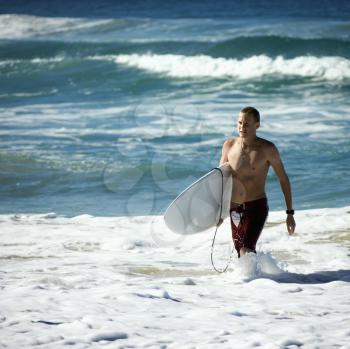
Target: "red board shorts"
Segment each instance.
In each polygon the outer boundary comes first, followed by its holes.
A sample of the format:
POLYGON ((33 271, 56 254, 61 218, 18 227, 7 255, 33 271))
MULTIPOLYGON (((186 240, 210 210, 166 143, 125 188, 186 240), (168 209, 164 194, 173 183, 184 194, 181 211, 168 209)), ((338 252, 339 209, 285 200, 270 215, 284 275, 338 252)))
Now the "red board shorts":
POLYGON ((240 257, 240 249, 244 247, 249 249, 256 253, 256 244, 263 228, 268 214, 268 204, 266 198, 246 202, 242 204, 238 204, 231 202, 230 214, 232 237, 234 245, 239 257, 240 257))

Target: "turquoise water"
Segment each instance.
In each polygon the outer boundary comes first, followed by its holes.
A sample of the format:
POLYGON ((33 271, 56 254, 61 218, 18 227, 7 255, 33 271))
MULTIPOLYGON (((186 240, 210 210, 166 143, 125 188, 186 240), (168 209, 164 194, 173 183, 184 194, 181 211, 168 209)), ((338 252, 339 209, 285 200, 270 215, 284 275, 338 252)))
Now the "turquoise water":
MULTIPOLYGON (((349 206, 350 186, 349 96, 350 88, 350 38, 349 5, 344 1, 323 3, 310 12, 312 1, 303 7, 287 1, 278 9, 269 2, 252 3, 250 7, 239 2, 214 8, 210 2, 189 2, 182 8, 171 3, 167 7, 135 4, 105 2, 98 8, 77 5, 70 11, 57 3, 55 11, 42 5, 37 7, 9 5, 3 6, 0 16, 0 179, 1 213, 52 211, 69 216, 84 213, 96 215, 131 215, 160 213, 175 196, 193 181, 218 164, 222 142, 235 134, 235 119, 242 106, 253 105, 260 110, 262 117, 260 135, 274 142, 280 150, 293 187, 295 209, 349 206), (243 19, 240 13, 250 14, 243 19)), ((271 209, 282 209, 284 205, 278 182, 274 174, 269 172, 267 188, 271 209)))

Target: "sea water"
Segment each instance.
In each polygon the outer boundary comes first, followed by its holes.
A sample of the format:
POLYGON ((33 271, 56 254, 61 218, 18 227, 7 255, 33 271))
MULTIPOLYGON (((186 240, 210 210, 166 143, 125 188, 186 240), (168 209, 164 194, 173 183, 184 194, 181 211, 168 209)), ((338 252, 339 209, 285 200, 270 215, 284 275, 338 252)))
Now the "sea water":
POLYGON ((0 1, 0 348, 7 348, 151 348, 183 348, 348 349, 350 336, 349 269, 350 227, 349 179, 350 1, 307 1, 138 1, 0 1), (267 185, 270 213, 257 247, 257 255, 249 254, 238 260, 232 246, 228 219, 220 226, 213 250, 213 263, 221 270, 230 262, 226 273, 218 274, 212 268, 210 254, 213 232, 186 236, 174 234, 167 229, 161 215, 171 200, 189 184, 219 163, 223 141, 236 135, 236 120, 239 110, 248 104, 260 109, 262 120, 258 135, 274 142, 279 149, 292 184, 297 226, 295 236, 287 236, 285 207, 278 180, 272 170, 268 176, 267 185))
MULTIPOLYGON (((240 109, 251 104, 261 112, 262 120, 258 135, 275 143, 279 149, 292 184, 295 209, 341 207, 349 204, 350 137, 349 93, 350 89, 350 51, 349 6, 348 1, 298 2, 254 1, 248 2, 208 1, 164 4, 156 0, 148 2, 104 1, 98 6, 91 1, 73 5, 65 1, 49 5, 45 2, 9 3, 1 2, 0 29, 0 213, 43 213, 52 211, 67 216, 87 213, 94 215, 112 216, 161 214, 172 199, 189 184, 219 163, 223 141, 236 135, 236 119, 240 109)), ((285 205, 276 175, 271 170, 266 183, 271 210, 283 209, 285 205)))

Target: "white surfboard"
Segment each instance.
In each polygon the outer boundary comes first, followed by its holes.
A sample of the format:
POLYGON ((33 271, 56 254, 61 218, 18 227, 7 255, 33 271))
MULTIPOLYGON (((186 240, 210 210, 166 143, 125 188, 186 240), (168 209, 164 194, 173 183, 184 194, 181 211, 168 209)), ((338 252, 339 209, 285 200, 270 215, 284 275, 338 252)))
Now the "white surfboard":
POLYGON ((217 168, 212 170, 192 184, 177 196, 167 209, 164 215, 164 219, 166 224, 169 229, 176 233, 183 234, 192 234, 204 231, 217 225, 221 214, 221 218, 225 218, 229 216, 232 187, 232 180, 230 164, 226 163, 217 168))

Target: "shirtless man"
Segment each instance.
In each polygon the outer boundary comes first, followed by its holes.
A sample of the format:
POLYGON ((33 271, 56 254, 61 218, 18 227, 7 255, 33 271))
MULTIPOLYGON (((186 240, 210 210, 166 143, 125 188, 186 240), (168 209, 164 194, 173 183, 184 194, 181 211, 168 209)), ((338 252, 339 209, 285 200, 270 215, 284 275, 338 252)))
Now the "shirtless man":
POLYGON ((256 132, 260 125, 260 116, 258 111, 252 107, 246 107, 239 112, 238 121, 237 129, 240 137, 229 139, 223 144, 220 165, 228 161, 232 169, 233 185, 230 213, 232 236, 237 253, 239 257, 249 252, 255 252, 256 244, 265 223, 268 213, 268 208, 265 190, 265 183, 270 165, 271 165, 279 180, 284 197, 287 209, 286 213, 287 215, 286 222, 289 235, 293 235, 295 228, 295 223, 293 215, 291 187, 277 148, 273 143, 256 136, 256 132))

